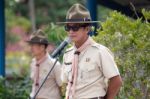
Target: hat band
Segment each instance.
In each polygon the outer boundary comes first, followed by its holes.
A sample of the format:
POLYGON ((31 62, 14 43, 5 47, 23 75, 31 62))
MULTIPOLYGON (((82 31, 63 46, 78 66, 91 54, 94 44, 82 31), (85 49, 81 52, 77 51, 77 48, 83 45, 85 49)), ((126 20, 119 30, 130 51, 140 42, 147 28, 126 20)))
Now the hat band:
POLYGON ((87 21, 91 21, 91 19, 83 18, 85 19, 66 19, 66 22, 78 22, 83 21, 83 22, 87 21))

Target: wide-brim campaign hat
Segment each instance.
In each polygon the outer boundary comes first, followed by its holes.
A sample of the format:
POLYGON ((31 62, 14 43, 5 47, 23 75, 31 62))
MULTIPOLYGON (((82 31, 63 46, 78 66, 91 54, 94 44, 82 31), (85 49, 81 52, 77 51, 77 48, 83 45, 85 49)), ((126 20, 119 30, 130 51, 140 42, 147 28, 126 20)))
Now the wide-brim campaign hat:
POLYGON ((68 23, 96 23, 100 21, 92 21, 91 18, 89 10, 82 5, 77 3, 78 4, 74 4, 68 11, 66 17, 66 21, 64 22, 57 22, 57 24, 68 23))
POLYGON ((40 30, 35 31, 31 36, 29 40, 25 41, 28 42, 30 44, 44 44, 48 45, 49 44, 48 40, 45 35, 45 34, 42 30, 38 29, 40 30))

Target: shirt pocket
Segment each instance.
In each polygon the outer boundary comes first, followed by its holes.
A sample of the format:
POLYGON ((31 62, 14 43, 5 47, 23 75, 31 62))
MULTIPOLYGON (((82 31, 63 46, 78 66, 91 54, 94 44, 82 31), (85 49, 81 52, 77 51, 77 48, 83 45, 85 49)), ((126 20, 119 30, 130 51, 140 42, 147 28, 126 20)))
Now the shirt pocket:
POLYGON ((65 68, 64 67, 65 75, 67 76, 67 80, 71 81, 71 77, 72 67, 72 62, 66 62, 65 64, 64 62, 65 68))
POLYGON ((81 80, 85 82, 89 82, 87 81, 92 80, 90 79, 94 76, 92 76, 95 72, 96 67, 94 63, 85 63, 84 67, 81 71, 81 80))

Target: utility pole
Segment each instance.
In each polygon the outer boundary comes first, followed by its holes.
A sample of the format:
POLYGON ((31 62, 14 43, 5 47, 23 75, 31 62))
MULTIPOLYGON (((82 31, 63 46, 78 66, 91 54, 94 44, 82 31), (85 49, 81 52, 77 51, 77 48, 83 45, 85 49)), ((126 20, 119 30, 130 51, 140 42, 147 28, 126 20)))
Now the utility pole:
MULTIPOLYGON (((91 17, 93 21, 96 21, 97 19, 97 0, 86 0, 86 5, 88 9, 90 12, 91 17)), ((95 28, 94 32, 89 33, 89 35, 93 36, 91 35, 97 35, 96 30, 96 29, 98 26, 98 24, 97 23, 93 23, 93 26, 95 26, 95 28)))
POLYGON ((35 15, 35 11, 34 0, 29 0, 28 4, 29 6, 29 10, 30 18, 32 25, 32 32, 36 30, 36 26, 35 15))

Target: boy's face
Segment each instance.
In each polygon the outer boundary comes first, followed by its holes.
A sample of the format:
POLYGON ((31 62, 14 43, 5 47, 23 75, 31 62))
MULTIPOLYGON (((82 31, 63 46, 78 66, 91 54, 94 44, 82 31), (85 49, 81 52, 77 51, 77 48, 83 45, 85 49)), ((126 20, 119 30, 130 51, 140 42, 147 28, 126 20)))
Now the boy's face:
POLYGON ((73 42, 79 42, 84 38, 88 36, 89 27, 86 26, 85 28, 83 25, 75 23, 70 23, 66 25, 65 28, 67 32, 69 37, 71 38, 73 42))
POLYGON ((34 44, 30 44, 31 48, 31 53, 32 51, 33 56, 36 56, 44 52, 45 52, 46 49, 44 45, 40 44, 32 43, 34 44))

